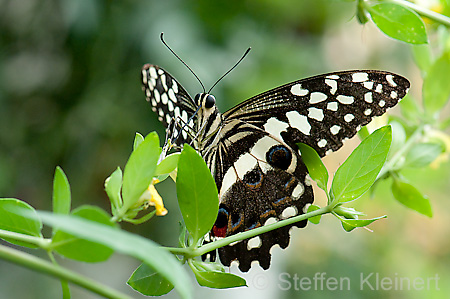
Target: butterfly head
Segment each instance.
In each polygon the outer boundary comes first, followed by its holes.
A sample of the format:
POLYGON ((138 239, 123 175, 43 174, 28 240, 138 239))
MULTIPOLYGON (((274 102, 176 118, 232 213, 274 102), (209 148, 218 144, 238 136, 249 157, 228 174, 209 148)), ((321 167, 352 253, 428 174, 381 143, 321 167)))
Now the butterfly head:
POLYGON ((195 103, 199 106, 200 106, 206 110, 208 110, 214 107, 215 105, 215 101, 216 101, 214 96, 210 94, 206 93, 200 93, 195 96, 195 103))

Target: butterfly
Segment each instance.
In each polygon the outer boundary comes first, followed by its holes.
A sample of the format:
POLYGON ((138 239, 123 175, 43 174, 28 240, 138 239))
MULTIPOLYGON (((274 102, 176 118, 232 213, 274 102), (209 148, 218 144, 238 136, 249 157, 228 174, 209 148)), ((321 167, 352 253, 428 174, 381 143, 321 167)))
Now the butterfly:
MULTIPOLYGON (((200 154, 211 171, 219 191, 219 210, 216 222, 208 236, 212 238, 221 238, 262 226, 305 213, 305 208, 313 202, 314 196, 307 170, 296 143, 304 143, 315 149, 321 157, 340 148, 345 140, 355 135, 360 127, 369 123, 373 117, 384 114, 388 108, 395 106, 408 92, 410 84, 406 78, 390 72, 374 70, 353 70, 324 74, 288 83, 257 95, 221 114, 215 104, 214 96, 206 92, 199 93, 192 99, 181 85, 165 70, 155 65, 147 64, 142 67, 142 83, 146 98, 159 119, 168 129, 168 136, 175 136, 173 142, 179 146, 189 142, 200 154)), ((271 257, 270 250, 276 244, 285 249, 290 241, 289 230, 294 226, 301 228, 308 224, 305 220, 217 249, 222 265, 229 266, 232 261, 238 261, 240 271, 247 272, 255 260, 264 269, 269 269, 271 257)))

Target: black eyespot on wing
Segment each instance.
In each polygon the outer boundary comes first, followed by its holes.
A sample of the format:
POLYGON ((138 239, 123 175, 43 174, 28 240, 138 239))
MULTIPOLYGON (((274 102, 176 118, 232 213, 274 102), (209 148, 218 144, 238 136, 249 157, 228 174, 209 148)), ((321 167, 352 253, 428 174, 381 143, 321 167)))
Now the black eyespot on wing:
POLYGON ((288 148, 286 146, 282 145, 276 145, 272 147, 266 152, 266 161, 271 165, 278 168, 283 170, 287 170, 289 167, 291 163, 292 158, 292 154, 288 148))
POLYGON ((247 186, 253 189, 256 189, 260 187, 262 183, 263 178, 263 174, 260 169, 259 167, 255 167, 254 169, 244 175, 243 180, 243 181, 246 185, 247 186))
POLYGON ((220 207, 219 209, 218 216, 214 225, 215 227, 219 228, 219 229, 227 226, 228 222, 228 218, 229 214, 228 210, 224 207, 220 207))

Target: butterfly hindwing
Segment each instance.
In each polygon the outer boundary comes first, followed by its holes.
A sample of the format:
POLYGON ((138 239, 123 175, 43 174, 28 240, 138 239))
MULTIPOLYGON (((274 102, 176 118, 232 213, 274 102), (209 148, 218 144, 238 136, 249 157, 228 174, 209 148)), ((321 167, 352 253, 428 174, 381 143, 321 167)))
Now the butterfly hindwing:
MULTIPOLYGON (((260 129, 244 122, 234 120, 224 124, 215 154, 206 155, 205 159, 210 166, 216 168, 215 179, 218 186, 220 202, 218 217, 211 234, 215 237, 224 237, 259 227, 298 215, 303 214, 305 205, 313 202, 313 192, 307 176, 307 170, 297 150, 260 129), (230 135, 237 137, 241 133, 239 142, 230 144, 230 135)), ((240 271, 248 271, 252 261, 257 261, 266 270, 270 264, 270 249, 276 244, 285 249, 289 243, 289 229, 293 226, 304 227, 307 222, 303 221, 262 234, 256 237, 223 247, 218 250, 221 262, 228 267, 233 260, 238 260, 240 271)))
POLYGON ((282 139, 291 145, 298 142, 306 143, 315 149, 323 157, 328 150, 335 151, 341 147, 344 139, 353 137, 360 127, 370 122, 374 116, 382 115, 389 108, 397 104, 399 100, 405 96, 409 88, 409 82, 404 78, 393 73, 371 70, 355 70, 325 74, 293 82, 263 93, 241 103, 223 114, 225 119, 238 119, 259 127, 282 139))

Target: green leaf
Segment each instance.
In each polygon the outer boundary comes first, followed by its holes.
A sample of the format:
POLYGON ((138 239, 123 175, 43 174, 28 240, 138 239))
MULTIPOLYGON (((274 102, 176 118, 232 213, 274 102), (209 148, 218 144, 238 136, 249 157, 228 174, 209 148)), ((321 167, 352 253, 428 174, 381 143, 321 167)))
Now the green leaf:
POLYGON ((322 161, 317 153, 314 149, 307 145, 302 143, 297 143, 298 148, 299 147, 301 155, 303 161, 307 167, 310 177, 317 183, 318 187, 327 192, 328 188, 327 187, 328 179, 329 177, 328 172, 322 161))
POLYGON ((67 178, 62 169, 58 166, 55 172, 53 184, 53 212, 63 214, 69 214, 71 206, 71 197, 70 186, 67 178))
MULTIPOLYGON (((308 222, 309 221, 314 224, 319 224, 321 219, 321 215, 317 215, 319 216, 313 216, 315 217, 308 218, 308 222)), ((307 213, 312 212, 316 210, 320 209, 320 207, 315 205, 310 205, 307 210, 307 213)))
POLYGON ((348 232, 349 232, 358 227, 363 227, 367 226, 375 221, 379 220, 380 219, 387 218, 387 216, 382 216, 370 219, 346 219, 335 214, 335 215, 341 222, 344 229, 348 232))
POLYGON ((430 46, 428 45, 416 45, 412 46, 412 51, 414 58, 415 61, 417 65, 422 72, 426 74, 432 64, 433 58, 430 46))
MULTIPOLYGON (((0 198, 0 229, 23 234, 36 237, 42 237, 41 231, 42 227, 42 224, 35 211, 33 207, 26 203, 18 199, 10 198, 0 198), (30 217, 24 217, 18 213, 23 210, 29 211, 30 217)), ((36 248, 36 246, 25 242, 18 241, 7 239, 5 241, 21 246, 32 248, 36 248)))
MULTIPOLYGON (((93 242, 78 238, 63 231, 57 230, 56 231, 52 240, 52 244, 55 251, 68 258, 80 261, 89 262, 101 262, 107 260, 113 252, 113 250, 103 245, 93 242)), ((110 217, 106 212, 99 208, 94 206, 85 205, 75 209, 71 215, 113 227, 115 227, 115 224, 110 222, 110 217)))
POLYGON ((367 127, 368 126, 363 126, 357 133, 359 138, 361 139, 359 140, 364 140, 366 138, 370 135, 370 133, 367 127))
POLYGON ((356 210, 353 208, 351 208, 345 207, 341 205, 336 207, 333 210, 335 213, 347 219, 358 219, 359 216, 365 216, 365 214, 356 210))
POLYGON ((432 162, 445 150, 442 144, 434 143, 420 143, 412 146, 408 152, 405 157, 405 162, 404 167, 419 167, 419 168, 428 166, 432 162))
POLYGON ((444 55, 437 59, 432 66, 431 66, 427 75, 424 79, 424 81, 422 89, 424 106, 427 111, 432 114, 439 112, 444 106, 448 102, 450 95, 450 86, 449 82, 450 74, 450 55, 444 52, 444 55))
POLYGON ((194 273, 196 278, 199 285, 212 288, 220 289, 238 287, 242 286, 246 286, 246 281, 242 278, 236 275, 229 273, 218 272, 206 271, 198 271, 194 273))
POLYGON ((122 172, 119 166, 105 181, 105 190, 108 196, 111 203, 112 209, 113 214, 115 214, 115 211, 121 207, 123 203, 122 202, 121 194, 120 193, 122 186, 122 172))
POLYGON ((155 132, 151 132, 144 140, 132 153, 125 167, 123 177, 122 197, 125 208, 129 208, 135 204, 143 193, 149 186, 152 181, 161 150, 159 146, 159 140, 158 136, 155 132))
POLYGON ((176 182, 178 202, 186 227, 193 238, 194 244, 210 230, 216 220, 218 213, 218 194, 216 185, 210 171, 201 156, 189 145, 185 144, 179 158, 177 182, 176 182))
POLYGON ((390 148, 390 153, 391 155, 396 153, 404 144, 406 139, 406 133, 404 128, 399 122, 395 121, 391 121, 390 123, 392 130, 392 142, 390 148))
POLYGON ((243 286, 247 286, 245 279, 236 275, 229 273, 214 271, 210 271, 203 269, 203 263, 196 261, 191 261, 190 264, 191 267, 199 285, 212 288, 221 289, 237 287, 243 286))
POLYGON ((361 142, 361 143, 338 169, 334 177, 331 189, 336 201, 341 202, 348 202, 356 199, 366 192, 374 182, 386 159, 391 143, 391 126, 386 126, 377 130, 361 142))
POLYGON ((70 186, 66 176, 60 166, 56 167, 55 176, 53 180, 53 212, 60 214, 69 214, 70 210, 71 197, 70 196, 70 186))
POLYGON ((433 214, 432 211, 431 205, 427 197, 425 196, 418 190, 415 187, 399 178, 394 178, 392 186, 392 191, 395 198, 398 201, 409 208, 414 210, 422 214, 431 218, 433 214))
POLYGON ((136 150, 137 147, 144 141, 144 137, 140 133, 136 132, 135 138, 133 144, 133 151, 136 150))
POLYGON ((71 215, 52 214, 47 212, 39 211, 38 214, 42 219, 44 223, 55 227, 66 232, 89 241, 98 243, 108 247, 120 253, 132 256, 140 260, 154 269, 164 278, 174 285, 175 288, 179 293, 182 298, 192 298, 192 286, 188 276, 175 257, 160 247, 160 245, 148 239, 105 225, 84 219, 71 215))
POLYGON ((177 168, 178 162, 179 161, 180 153, 174 153, 169 155, 165 158, 157 165, 155 173, 155 176, 157 176, 171 173, 171 172, 177 168))
POLYGON ((393 3, 381 3, 368 7, 368 10, 371 15, 372 19, 382 32, 395 39, 412 44, 424 44, 428 43, 428 39, 424 23, 417 13, 401 5, 393 3))
POLYGON ((170 292, 174 287, 168 280, 164 278, 158 273, 154 271, 151 267, 146 264, 141 264, 133 273, 126 284, 130 285, 134 289, 144 295, 149 296, 161 296, 166 294, 170 292))

